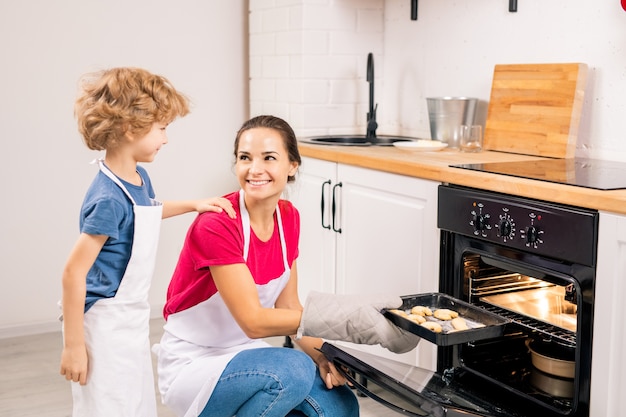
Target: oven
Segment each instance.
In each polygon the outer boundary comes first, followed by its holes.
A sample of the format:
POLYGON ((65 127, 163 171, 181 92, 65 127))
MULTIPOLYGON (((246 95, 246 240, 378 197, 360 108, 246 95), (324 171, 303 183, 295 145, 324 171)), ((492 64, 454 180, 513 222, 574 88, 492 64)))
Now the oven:
POLYGON ((419 304, 447 302, 446 306, 484 324, 476 329, 432 337, 422 329, 386 311, 385 315, 398 325, 423 337, 422 343, 432 342, 438 344, 437 371, 430 371, 326 343, 322 349, 327 356, 343 369, 360 391, 404 415, 425 416, 589 417, 593 327, 594 289, 598 227, 598 212, 590 210, 464 187, 444 185, 439 187, 438 226, 441 230, 439 294, 405 295, 402 309, 408 311, 419 300, 419 304))
POLYGON ((592 351, 595 269, 597 246, 598 212, 465 188, 442 186, 439 191, 438 223, 442 230, 440 291, 510 319, 504 335, 499 338, 440 348, 438 354, 438 368, 444 370, 453 369, 459 376, 502 391, 523 404, 530 404, 544 417, 563 415, 581 417, 589 415, 590 382, 592 351))

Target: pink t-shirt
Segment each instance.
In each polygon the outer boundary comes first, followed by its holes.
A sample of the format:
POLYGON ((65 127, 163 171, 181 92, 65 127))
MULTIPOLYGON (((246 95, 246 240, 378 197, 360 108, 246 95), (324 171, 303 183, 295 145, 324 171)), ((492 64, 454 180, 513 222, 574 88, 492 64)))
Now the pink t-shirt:
MULTIPOLYGON (((263 285, 281 276, 284 271, 283 259, 279 233, 274 213, 275 224, 272 236, 267 242, 260 241, 251 229, 249 254, 246 262, 243 257, 244 238, 239 203, 239 192, 234 192, 224 197, 230 200, 238 215, 236 219, 232 219, 225 213, 206 212, 198 215, 189 229, 175 270, 167 292, 167 299, 164 309, 164 317, 190 308, 216 294, 217 290, 208 266, 246 263, 256 284, 263 285)), ((300 226, 299 212, 287 199, 278 202, 281 213, 287 250, 287 258, 290 268, 298 254, 298 246, 300 226)))

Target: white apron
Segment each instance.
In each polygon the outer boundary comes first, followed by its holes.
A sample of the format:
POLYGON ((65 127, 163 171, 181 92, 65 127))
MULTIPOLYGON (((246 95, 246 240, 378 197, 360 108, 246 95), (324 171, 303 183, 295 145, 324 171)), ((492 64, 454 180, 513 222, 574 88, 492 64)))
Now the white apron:
MULTIPOLYGON (((159 357, 159 386, 164 403, 174 411, 178 416, 197 417, 206 405, 223 371, 232 358, 243 350, 271 346, 262 340, 248 338, 238 325, 218 293, 203 302, 183 311, 169 315, 160 344, 154 347, 159 357)), ((285 272, 281 276, 264 285, 256 285, 260 301, 264 308, 271 308, 289 280, 290 272, 280 211, 277 205, 276 212, 285 272)), ((247 260, 250 241, 250 219, 244 201, 243 189, 240 193, 240 207, 244 238, 243 258, 247 260)))
POLYGON ((133 204, 134 216, 134 235, 130 259, 118 290, 113 298, 100 299, 86 312, 84 320, 85 338, 89 359, 87 384, 83 386, 73 381, 72 390, 74 403, 73 417, 157 417, 149 337, 150 306, 147 300, 154 268, 162 215, 162 204, 154 201, 152 206, 138 206, 121 181, 99 160, 100 170, 117 184, 125 193, 133 204))

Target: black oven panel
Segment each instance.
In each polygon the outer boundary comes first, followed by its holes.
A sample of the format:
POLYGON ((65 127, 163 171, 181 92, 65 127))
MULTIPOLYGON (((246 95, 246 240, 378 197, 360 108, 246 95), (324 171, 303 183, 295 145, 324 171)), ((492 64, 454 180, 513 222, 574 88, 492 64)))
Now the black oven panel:
POLYGON ((583 417, 589 417, 589 408, 593 329, 594 293, 598 216, 597 211, 458 186, 444 185, 439 187, 438 224, 441 233, 440 292, 510 319, 502 337, 438 348, 438 371, 464 385, 484 386, 487 391, 505 390, 510 401, 537 407, 540 411, 524 410, 523 415, 583 417), (550 365, 544 367, 538 358, 545 359, 550 365), (565 368, 556 370, 556 363, 565 368))
POLYGON ((522 198, 503 194, 450 186, 443 186, 439 188, 438 215, 438 228, 524 251, 590 266, 595 266, 596 259, 598 214, 594 211, 522 198))

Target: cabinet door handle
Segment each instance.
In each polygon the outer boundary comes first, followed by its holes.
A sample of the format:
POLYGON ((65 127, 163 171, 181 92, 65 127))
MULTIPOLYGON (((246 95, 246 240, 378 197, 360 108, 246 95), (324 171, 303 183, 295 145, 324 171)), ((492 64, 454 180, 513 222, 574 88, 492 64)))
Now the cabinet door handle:
POLYGON ((330 222, 327 226, 324 221, 325 211, 325 191, 326 185, 330 185, 332 180, 328 180, 322 183, 321 192, 321 219, 322 227, 326 229, 331 229, 331 227, 330 222))
POLYGON ((342 187, 342 183, 340 182, 333 186, 332 193, 332 230, 338 233, 342 233, 342 229, 336 227, 337 211, 337 202, 336 191, 337 187, 342 187))

